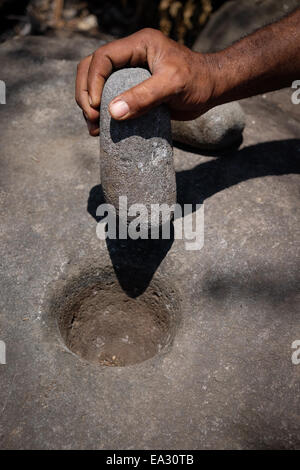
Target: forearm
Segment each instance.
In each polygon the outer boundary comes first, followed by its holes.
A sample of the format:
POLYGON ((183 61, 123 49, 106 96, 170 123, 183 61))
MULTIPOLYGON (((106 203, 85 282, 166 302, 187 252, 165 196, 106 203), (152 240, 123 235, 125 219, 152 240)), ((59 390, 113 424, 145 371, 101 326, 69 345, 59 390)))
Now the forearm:
POLYGON ((79 63, 76 81, 76 100, 83 111, 91 135, 95 136, 99 134, 99 111, 102 92, 105 82, 113 71, 126 66, 137 67, 148 67, 151 73, 150 78, 115 97, 109 104, 109 110, 113 119, 122 120, 137 118, 159 104, 166 103, 170 111, 171 118, 176 120, 190 120, 195 119, 216 105, 289 86, 295 80, 300 79, 300 8, 293 14, 278 22, 261 29, 236 43, 223 51, 213 54, 200 54, 178 44, 165 36, 159 30, 147 29, 139 31, 128 37, 113 41, 99 48, 91 55, 85 58, 79 63))
POLYGON ((265 27, 246 37, 223 51, 214 54, 208 55, 208 59, 214 71, 214 81, 215 85, 212 100, 214 104, 220 104, 274 90, 291 85, 292 81, 300 77, 300 8, 289 16, 278 22, 265 27))

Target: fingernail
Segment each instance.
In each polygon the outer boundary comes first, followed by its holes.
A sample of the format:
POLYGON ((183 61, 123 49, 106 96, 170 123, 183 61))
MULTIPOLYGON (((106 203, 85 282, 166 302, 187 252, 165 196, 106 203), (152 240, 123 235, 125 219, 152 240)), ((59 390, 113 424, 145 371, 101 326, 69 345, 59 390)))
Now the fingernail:
POLYGON ((120 118, 124 116, 129 113, 129 108, 128 104, 124 101, 123 100, 119 100, 110 105, 110 111, 113 117, 116 118, 120 118))
POLYGON ((89 104, 92 106, 93 105, 92 100, 92 98, 88 95, 89 104))

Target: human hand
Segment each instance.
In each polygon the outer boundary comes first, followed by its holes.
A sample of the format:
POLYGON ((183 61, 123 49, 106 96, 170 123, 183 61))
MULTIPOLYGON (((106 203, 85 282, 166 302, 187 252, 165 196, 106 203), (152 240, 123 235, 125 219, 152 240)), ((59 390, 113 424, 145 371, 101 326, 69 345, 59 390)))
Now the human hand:
POLYGON ((113 71, 128 66, 134 67, 139 66, 150 69, 152 77, 114 98, 109 105, 109 110, 112 117, 117 120, 124 120, 138 117, 159 104, 166 103, 170 111, 171 119, 178 120, 189 120, 194 119, 211 108, 214 88, 214 66, 210 56, 194 52, 163 35, 160 31, 146 28, 127 37, 111 42, 99 48, 91 55, 82 60, 78 65, 76 81, 76 101, 82 110, 87 123, 90 134, 96 137, 99 133, 99 111, 102 91, 106 80, 113 71))

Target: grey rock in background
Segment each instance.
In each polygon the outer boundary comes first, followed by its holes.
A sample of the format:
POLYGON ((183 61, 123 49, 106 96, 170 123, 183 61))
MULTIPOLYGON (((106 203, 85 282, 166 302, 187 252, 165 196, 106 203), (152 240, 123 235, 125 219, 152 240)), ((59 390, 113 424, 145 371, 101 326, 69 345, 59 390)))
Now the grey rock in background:
POLYGON ((215 107, 203 115, 196 119, 191 121, 172 121, 172 132, 174 140, 201 149, 222 149, 233 145, 241 140, 242 135, 245 125, 245 116, 241 107, 238 103, 234 102, 215 107))
MULTIPOLYGON (((133 204, 144 204, 149 211, 151 204, 161 204, 165 203, 170 205, 176 202, 176 191, 175 174, 173 166, 173 156, 170 119, 168 109, 162 105, 152 110, 140 118, 126 121, 117 121, 111 118, 108 108, 110 101, 121 93, 150 77, 150 73, 143 68, 127 68, 113 73, 107 81, 104 87, 101 104, 100 121, 101 179, 106 202, 113 204, 118 212, 119 196, 127 196, 128 207, 133 204)), ((142 224, 147 221, 144 217, 142 224)))
POLYGON ((206 53, 207 52, 215 52, 223 49, 246 35, 267 24, 278 20, 298 7, 300 7, 300 0, 286 0, 282 1, 274 0, 254 0, 250 2, 247 0, 233 0, 227 2, 214 13, 210 18, 207 24, 196 40, 193 47, 195 51, 206 53))

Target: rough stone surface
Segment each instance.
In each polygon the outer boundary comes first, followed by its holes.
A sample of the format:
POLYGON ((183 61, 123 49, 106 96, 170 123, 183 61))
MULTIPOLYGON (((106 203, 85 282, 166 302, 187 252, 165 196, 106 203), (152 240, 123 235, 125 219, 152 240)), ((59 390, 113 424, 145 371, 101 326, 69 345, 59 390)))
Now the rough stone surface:
POLYGON ((4 449, 154 449, 207 449, 300 448, 300 367, 292 364, 292 342, 300 339, 299 306, 299 230, 300 106, 290 104, 291 89, 256 97, 241 103, 247 120, 242 148, 212 155, 173 148, 179 200, 183 202, 205 202, 205 246, 198 252, 186 251, 182 240, 151 244, 101 241, 96 237, 95 209, 102 200, 99 183, 99 141, 89 136, 81 114, 74 101, 74 80, 76 61, 52 59, 41 61, 47 39, 36 48, 35 57, 21 57, 21 41, 17 41, 19 53, 12 54, 13 44, 0 47, 1 77, 8 85, 7 105, 0 105, 1 170, 0 175, 0 284, 0 339, 7 343, 7 365, 0 365, 0 447, 4 449), (55 313, 48 306, 62 288, 70 294, 72 278, 82 288, 88 281, 85 273, 92 267, 101 279, 106 268, 113 272, 124 290, 137 299, 160 279, 180 298, 181 318, 170 350, 138 364, 125 367, 97 366, 81 359, 67 349, 57 327, 55 313))
POLYGON ((21 38, 15 38, 1 44, 2 53, 6 53, 8 57, 12 60, 14 59, 23 64, 24 66, 32 61, 39 62, 52 59, 61 60, 71 60, 78 61, 91 54, 99 47, 105 43, 105 41, 92 38, 84 37, 78 34, 74 34, 71 38, 64 37, 56 38, 37 36, 28 36, 21 38))
MULTIPOLYGON (((155 108, 140 118, 122 122, 112 119, 108 110, 108 105, 112 99, 121 93, 145 80, 151 76, 147 70, 140 68, 128 68, 117 71, 110 76, 104 87, 101 104, 100 123, 100 158, 101 164, 102 186, 106 202, 114 205, 119 214, 119 196, 127 196, 128 207, 133 204, 145 204, 150 215, 150 204, 161 204, 165 203, 170 205, 176 203, 176 190, 175 173, 173 165, 173 157, 171 127, 169 112, 164 105, 155 108)), ((140 219, 141 225, 148 226, 147 214, 140 219)))
POLYGON ((245 126, 245 115, 239 103, 233 102, 213 108, 203 115, 196 119, 191 121, 172 121, 172 135, 174 140, 201 149, 222 149, 231 146, 240 142, 242 138, 242 134, 245 126))
POLYGON ((300 0, 286 0, 282 1, 274 0, 238 0, 240 1, 233 0, 225 2, 211 17, 203 30, 199 35, 193 46, 194 50, 200 52, 215 52, 221 50, 236 41, 259 28, 274 21, 278 20, 298 7, 300 7, 300 0))

